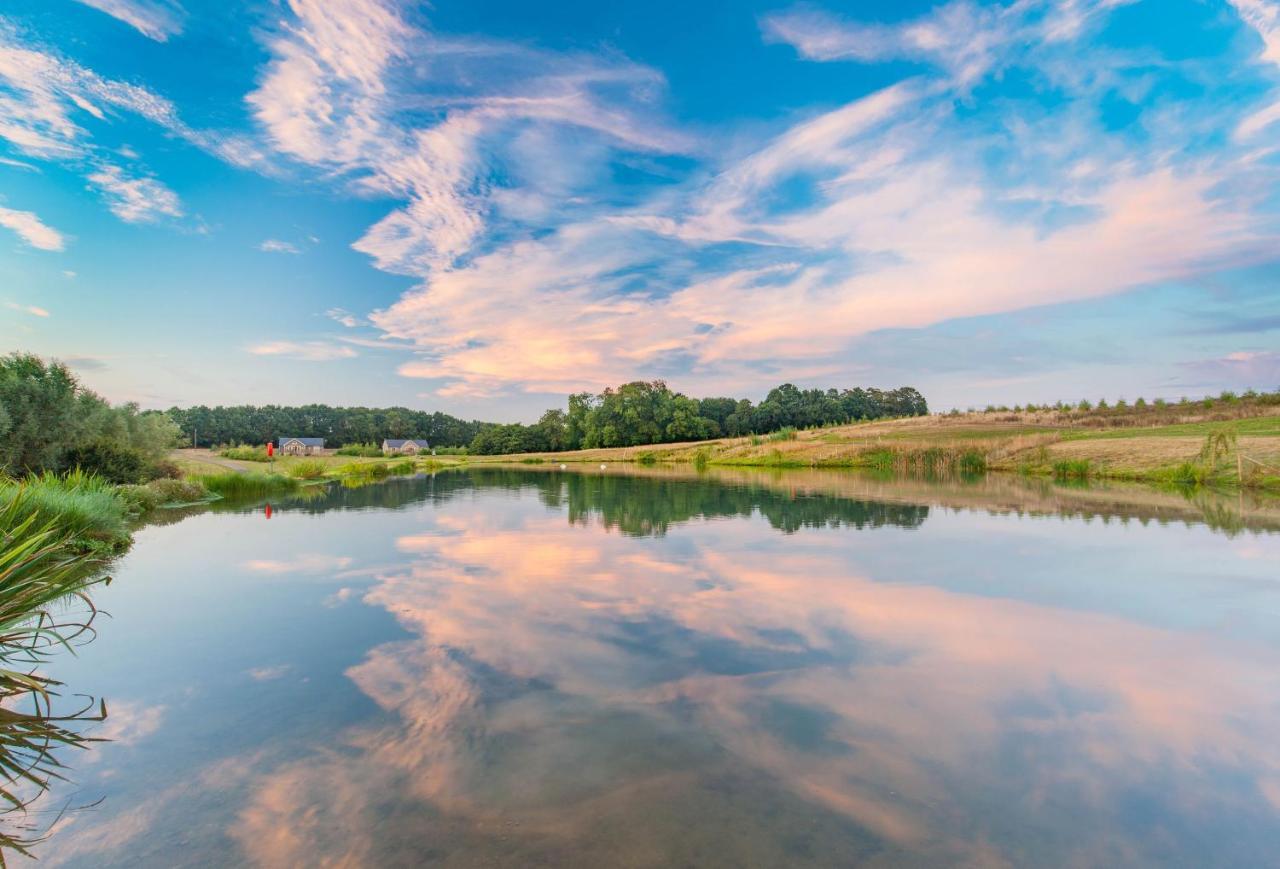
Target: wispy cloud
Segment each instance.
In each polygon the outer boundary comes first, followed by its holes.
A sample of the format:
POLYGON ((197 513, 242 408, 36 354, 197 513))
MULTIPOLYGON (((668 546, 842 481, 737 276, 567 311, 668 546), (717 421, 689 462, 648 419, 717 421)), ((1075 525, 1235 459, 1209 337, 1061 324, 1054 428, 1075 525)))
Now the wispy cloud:
POLYGON ((181 217, 183 213, 178 195, 156 179, 148 176, 131 176, 119 167, 109 164, 104 164, 87 176, 87 180, 103 194, 109 209, 125 222, 153 222, 165 216, 181 217))
POLYGON ((248 352, 255 355, 276 356, 306 361, 326 361, 351 358, 358 356, 356 351, 348 346, 317 341, 294 342, 290 341, 271 341, 249 347, 248 352))
POLYGON ((38 249, 50 251, 58 251, 63 250, 65 242, 63 235, 55 229, 43 223, 34 212, 10 209, 0 206, 0 225, 13 231, 29 245, 38 249))
POLYGON ((535 171, 544 155, 555 152, 561 166, 574 166, 574 152, 616 148, 648 152, 687 149, 689 137, 672 131, 654 112, 652 95, 664 85, 658 73, 623 59, 561 55, 490 40, 447 39, 421 30, 402 17, 401 4, 379 0, 298 1, 291 4, 294 15, 267 44, 274 57, 249 102, 269 139, 279 151, 305 163, 358 177, 359 190, 403 198, 408 203, 373 226, 354 246, 386 270, 409 274, 447 268, 470 252, 492 220, 501 219, 503 208, 538 210, 566 174, 535 171), (496 181, 499 175, 522 180, 519 200, 503 194, 509 187, 496 181), (408 117, 437 118, 437 123, 408 124, 408 117), (576 129, 575 136, 557 136, 556 130, 576 129))
POLYGON ((352 314, 344 309, 340 308, 333 308, 326 311, 325 315, 334 321, 348 328, 354 328, 360 325, 360 321, 352 314))
POLYGON ((291 243, 275 239, 268 239, 259 244, 258 249, 264 252, 274 253, 299 254, 302 252, 299 247, 291 243))
POLYGON ((1084 40, 1120 2, 1080 0, 984 7, 954 2, 904 25, 861 25, 808 9, 765 18, 764 33, 819 61, 916 60, 935 69, 803 121, 723 165, 710 181, 696 180, 631 207, 580 214, 565 208, 544 221, 541 235, 500 243, 448 270, 417 265, 423 284, 369 319, 393 338, 416 343, 424 353, 398 369, 406 376, 436 380, 441 395, 493 396, 510 389, 559 392, 641 376, 678 375, 681 385, 761 385, 784 369, 790 377, 845 370, 856 337, 882 328, 919 328, 950 319, 1089 298, 1273 256, 1278 231, 1265 202, 1277 173, 1244 149, 1187 147, 1238 121, 1257 104, 1214 98, 1214 78, 1234 65, 1231 56, 1195 72, 1203 90, 1176 103, 1148 99, 1151 56, 1098 48, 1084 40), (1012 70, 1063 100, 1062 110, 1046 113, 1040 93, 1006 93, 998 100, 975 100, 978 85, 1012 70), (1096 106, 1118 93, 1135 102, 1142 135, 1103 126, 1096 106))
POLYGON ((27 305, 11 302, 5 302, 5 307, 11 310, 17 311, 41 318, 49 318, 50 312, 43 308, 32 305, 27 305))
POLYGON ((165 42, 172 36, 180 34, 182 30, 183 10, 176 2, 169 3, 164 0, 76 0, 84 5, 97 9, 131 26, 147 37, 160 42, 165 42))
POLYGON ((1280 382, 1280 352, 1272 350, 1244 350, 1233 352, 1220 357, 1189 362, 1182 366, 1198 381, 1240 388, 1274 389, 1280 382))

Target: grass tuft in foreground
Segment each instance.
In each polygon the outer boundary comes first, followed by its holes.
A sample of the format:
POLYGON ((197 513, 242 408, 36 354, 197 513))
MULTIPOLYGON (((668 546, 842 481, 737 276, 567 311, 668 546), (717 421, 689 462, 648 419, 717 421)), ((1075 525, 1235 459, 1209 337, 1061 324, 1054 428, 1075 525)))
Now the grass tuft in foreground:
POLYGON ((0 765, 0 866, 6 850, 30 857, 29 849, 48 835, 28 820, 26 809, 56 780, 62 779, 65 767, 55 754, 61 748, 82 748, 96 740, 77 731, 77 725, 106 720, 106 703, 87 702, 69 714, 54 714, 52 707, 60 684, 38 672, 52 654, 93 636, 91 624, 97 612, 86 591, 95 584, 110 581, 103 572, 104 559, 81 553, 77 537, 61 525, 57 517, 45 518, 47 487, 22 485, 9 492, 0 509, 0 765))

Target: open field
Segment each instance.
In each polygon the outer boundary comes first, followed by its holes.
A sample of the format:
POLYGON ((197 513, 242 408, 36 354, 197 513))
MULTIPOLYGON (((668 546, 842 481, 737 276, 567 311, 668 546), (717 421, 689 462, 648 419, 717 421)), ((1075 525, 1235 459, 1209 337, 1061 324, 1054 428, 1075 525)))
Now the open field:
MULTIPOLYGON (((186 475, 218 474, 230 470, 246 472, 264 472, 270 469, 270 463, 223 458, 216 452, 206 449, 195 449, 185 448, 171 451, 170 457, 186 475)), ((415 457, 372 458, 332 455, 313 456, 277 456, 274 463, 275 473, 288 474, 291 467, 303 462, 322 463, 327 471, 334 472, 345 466, 364 464, 393 464, 404 461, 416 461, 415 457)))
POLYGON ((661 462, 778 467, 864 467, 893 470, 978 472, 984 470, 1016 472, 1030 476, 1113 479, 1153 482, 1206 482, 1262 488, 1280 488, 1280 407, 1269 404, 1206 405, 1196 404, 1114 412, 1075 411, 995 412, 939 415, 859 423, 778 434, 683 443, 510 456, 472 457, 468 461, 583 462, 661 462), (1201 453, 1210 434, 1220 439, 1218 454, 1205 458, 1201 453))

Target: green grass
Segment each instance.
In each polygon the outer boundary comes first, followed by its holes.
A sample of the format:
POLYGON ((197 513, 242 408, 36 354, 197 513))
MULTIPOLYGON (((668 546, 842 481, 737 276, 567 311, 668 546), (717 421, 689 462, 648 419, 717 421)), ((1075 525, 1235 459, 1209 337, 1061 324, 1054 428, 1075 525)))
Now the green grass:
POLYGON ((797 431, 795 427, 787 426, 769 434, 766 439, 770 442, 790 441, 797 439, 797 431))
POLYGON ((1055 461, 1052 466, 1052 473, 1055 479, 1064 480, 1084 480, 1096 475, 1097 471, 1089 460, 1081 459, 1063 460, 1055 461))
POLYGON ((1280 436, 1280 416, 1271 416, 1222 421, 1208 421, 1144 427, 1134 427, 1104 430, 1074 430, 1062 432, 1064 440, 1097 439, 1118 439, 1140 437, 1205 437, 1218 430, 1226 428, 1240 436, 1280 436))
POLYGON ((74 470, 62 477, 48 472, 19 481, 0 480, 0 505, 13 506, 23 514, 22 519, 32 515, 38 525, 56 527, 69 538, 70 546, 83 553, 111 554, 126 550, 131 541, 129 522, 139 512, 114 486, 98 477, 74 470))
POLYGON ((289 476, 259 472, 229 472, 199 476, 195 480, 210 491, 227 498, 241 498, 260 497, 294 491, 299 487, 299 481, 289 476))
POLYGON ((312 459, 303 459, 284 466, 287 475, 300 480, 315 480, 324 477, 327 472, 327 466, 324 462, 312 459))

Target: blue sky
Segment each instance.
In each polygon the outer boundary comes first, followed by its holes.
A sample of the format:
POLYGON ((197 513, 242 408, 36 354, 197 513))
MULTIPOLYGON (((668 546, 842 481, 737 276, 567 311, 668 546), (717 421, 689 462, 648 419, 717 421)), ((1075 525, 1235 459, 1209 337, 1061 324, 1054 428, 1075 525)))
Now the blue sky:
POLYGON ((656 376, 689 393, 759 397, 773 384, 918 386, 935 407, 1088 398, 1177 396, 1280 386, 1280 3, 1275 0, 1021 0, 1017 2, 669 3, 341 0, 9 0, 0 11, 0 346, 64 358, 103 395, 153 406, 199 403, 405 404, 495 420, 529 419, 570 392, 656 376))

